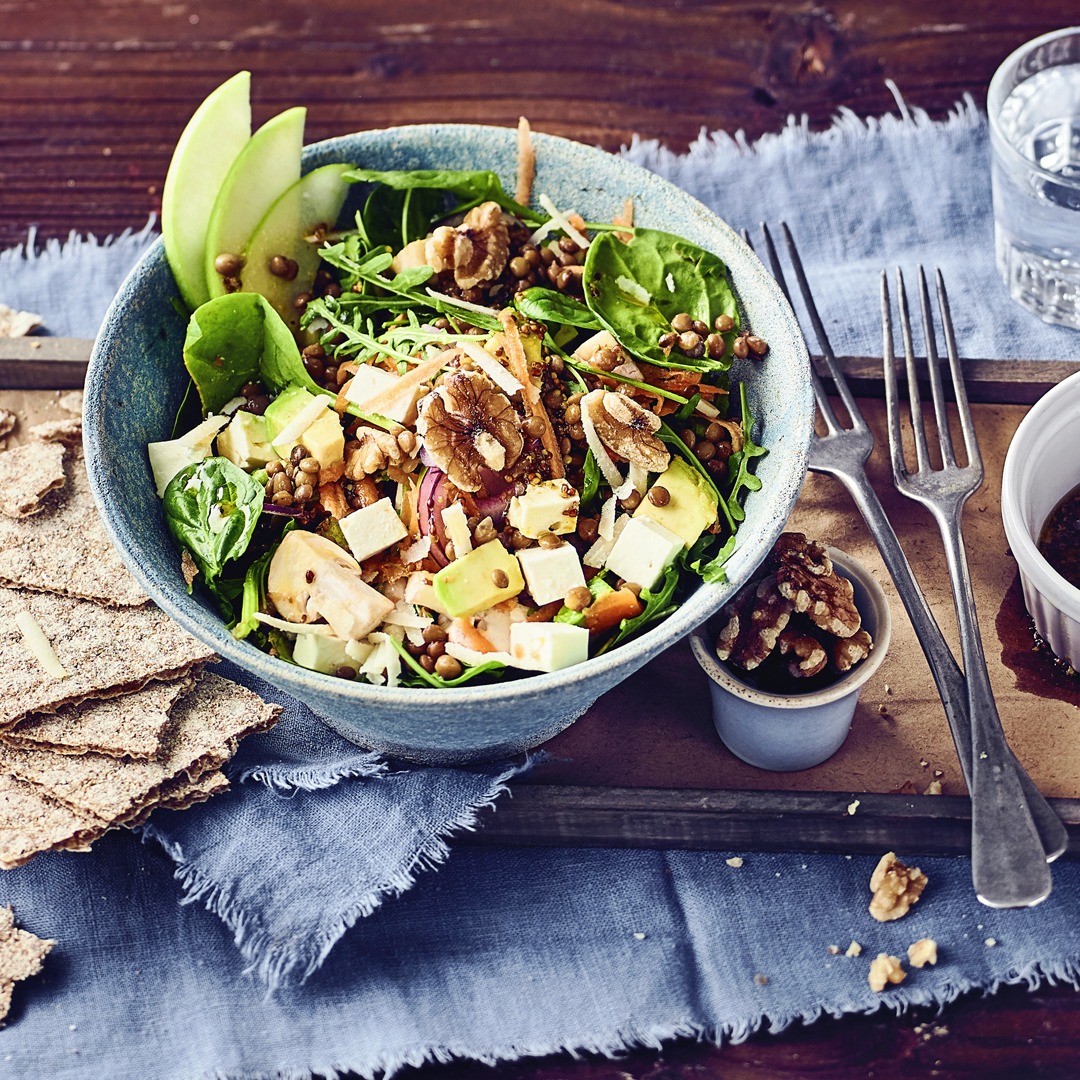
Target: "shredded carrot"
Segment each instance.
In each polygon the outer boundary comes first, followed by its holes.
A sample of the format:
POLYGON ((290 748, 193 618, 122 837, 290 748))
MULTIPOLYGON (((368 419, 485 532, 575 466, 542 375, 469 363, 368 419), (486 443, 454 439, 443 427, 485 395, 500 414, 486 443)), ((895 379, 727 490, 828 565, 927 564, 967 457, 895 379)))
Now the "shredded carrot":
POLYGON ((519 204, 528 206, 531 197, 532 187, 535 171, 535 150, 532 142, 530 125, 526 117, 521 116, 518 123, 517 136, 517 179, 515 199, 519 204))
POLYGON ((528 369, 528 363, 517 326, 509 309, 499 311, 499 319, 504 328, 504 339, 503 344, 511 371, 523 386, 522 396, 530 415, 539 419, 544 426, 540 437, 543 447, 548 450, 551 460, 552 479, 561 479, 565 477, 565 469, 558 441, 542 401, 539 390, 533 382, 528 369))
MULTIPOLYGON (((614 216, 612 220, 612 224, 618 226, 633 227, 634 208, 633 199, 628 196, 624 202, 624 207, 622 213, 614 216)), ((627 243, 633 239, 633 233, 627 232, 615 232, 615 237, 620 240, 627 243)))

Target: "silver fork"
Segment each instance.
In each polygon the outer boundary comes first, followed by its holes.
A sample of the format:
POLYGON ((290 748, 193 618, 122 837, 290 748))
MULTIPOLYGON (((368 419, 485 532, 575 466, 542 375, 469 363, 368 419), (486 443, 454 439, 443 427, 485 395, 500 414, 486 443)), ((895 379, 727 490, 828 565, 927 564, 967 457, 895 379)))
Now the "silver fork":
MULTIPOLYGON (((841 427, 818 375, 811 371, 814 393, 829 434, 815 439, 810 462, 811 470, 831 475, 846 487, 863 516, 879 548, 931 668, 954 739, 965 780, 971 791, 971 735, 965 680, 938 627, 885 512, 863 469, 873 448, 873 436, 862 417, 839 368, 815 304, 796 247, 786 224, 780 223, 787 250, 808 313, 828 369, 853 424, 852 428, 841 427)), ((1020 769, 1018 775, 1031 809, 1048 862, 1064 852, 1068 839, 1064 826, 1027 775, 1020 769)), ((778 255, 767 226, 761 226, 773 274, 785 295, 791 299, 778 255)))
POLYGON ((882 273, 881 293, 886 403, 893 482, 900 493, 926 507, 936 520, 945 548, 956 610, 967 689, 970 729, 973 879, 978 899, 993 907, 1031 906, 1046 898, 1051 888, 1050 873, 1020 779, 1021 767, 1007 746, 988 678, 962 534, 962 510, 968 498, 983 482, 983 468, 957 352, 947 295, 940 271, 936 271, 938 305, 968 464, 961 469, 955 456, 943 389, 929 296, 923 267, 918 267, 918 283, 933 404, 943 467, 935 471, 930 463, 903 276, 897 268, 896 282, 917 466, 914 472, 907 470, 902 443, 887 274, 882 273))

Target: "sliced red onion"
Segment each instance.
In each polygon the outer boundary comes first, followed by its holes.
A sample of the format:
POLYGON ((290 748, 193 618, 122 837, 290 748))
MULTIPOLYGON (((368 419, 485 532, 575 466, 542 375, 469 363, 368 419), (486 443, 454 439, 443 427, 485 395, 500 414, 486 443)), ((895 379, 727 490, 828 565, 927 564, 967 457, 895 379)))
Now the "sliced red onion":
POLYGON ((425 445, 421 444, 419 452, 419 457, 423 465, 429 468, 438 468, 435 460, 427 449, 425 445))
POLYGON ((417 501, 418 523, 421 535, 430 537, 432 542, 429 554, 441 566, 448 565, 449 561, 442 548, 447 540, 441 512, 448 501, 446 490, 446 475, 436 467, 431 466, 426 471, 419 488, 417 501))

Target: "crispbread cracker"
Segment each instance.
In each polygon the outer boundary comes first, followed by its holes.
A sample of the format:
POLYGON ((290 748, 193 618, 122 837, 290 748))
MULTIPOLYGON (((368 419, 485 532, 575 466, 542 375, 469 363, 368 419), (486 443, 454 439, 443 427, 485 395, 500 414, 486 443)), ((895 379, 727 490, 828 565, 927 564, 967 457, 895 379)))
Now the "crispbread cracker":
POLYGON ((1 736, 0 740, 11 746, 24 749, 45 749, 61 754, 79 754, 95 752, 118 758, 127 757, 146 760, 156 757, 161 749, 161 737, 170 721, 169 714, 178 697, 192 686, 194 677, 189 674, 171 682, 152 681, 140 690, 110 698, 91 699, 75 705, 61 707, 55 713, 32 715, 1 736))
POLYGON ((83 430, 82 422, 81 418, 67 418, 44 422, 33 426, 28 430, 34 438, 42 441, 63 443, 68 446, 81 446, 83 430))
POLYGON ((220 770, 214 770, 201 776, 198 781, 190 781, 184 777, 167 782, 162 786, 157 799, 144 806, 131 818, 124 823, 126 827, 134 828, 144 823, 156 809, 161 808, 176 810, 182 810, 228 790, 230 786, 229 781, 220 770))
POLYGON ((18 417, 16 413, 6 409, 0 408, 0 438, 3 438, 12 433, 17 425, 18 421, 18 417))
POLYGON ((35 935, 14 926, 14 910, 8 906, 0 909, 0 1020, 6 1017, 10 1004, 12 991, 15 982, 23 980, 39 972, 45 957, 56 943, 55 940, 39 938, 35 935))
POLYGON ((0 587, 0 729, 7 728, 32 712, 53 712, 61 705, 78 702, 92 696, 105 697, 136 690, 153 679, 167 680, 178 677, 196 665, 217 658, 213 652, 177 625, 152 603, 139 608, 109 609, 89 601, 43 593, 0 587), (69 677, 60 679, 50 676, 25 644, 14 619, 19 610, 29 610, 48 637, 69 677))
POLYGON ((90 599, 116 606, 139 605, 147 602, 148 597, 127 570, 108 537, 92 496, 82 451, 80 446, 67 455, 64 465, 66 480, 64 489, 46 499, 40 511, 31 517, 16 519, 0 516, 0 584, 25 587, 90 599))
POLYGON ((37 513, 42 507, 41 499, 50 491, 63 485, 65 480, 63 465, 64 445, 53 442, 34 442, 9 450, 0 451, 0 473, 5 479, 0 488, 0 512, 10 517, 19 518, 37 513))
POLYGON ((57 404, 64 410, 80 416, 82 415, 84 402, 84 392, 81 390, 73 390, 60 397, 57 404))
POLYGON ((77 812, 52 799, 38 786, 0 775, 0 869, 10 869, 23 864, 42 851, 66 849, 84 851, 109 828, 109 823, 92 814, 77 812))
POLYGON ((79 756, 60 755, 46 750, 19 750, 0 744, 0 772, 40 787, 46 794, 74 810, 112 822, 124 822, 161 794, 163 785, 182 776, 193 781, 224 764, 236 750, 239 740, 248 734, 272 726, 281 710, 279 706, 268 704, 252 692, 218 676, 204 673, 172 709, 172 721, 162 741, 163 756, 153 762, 124 762, 94 752, 79 756))

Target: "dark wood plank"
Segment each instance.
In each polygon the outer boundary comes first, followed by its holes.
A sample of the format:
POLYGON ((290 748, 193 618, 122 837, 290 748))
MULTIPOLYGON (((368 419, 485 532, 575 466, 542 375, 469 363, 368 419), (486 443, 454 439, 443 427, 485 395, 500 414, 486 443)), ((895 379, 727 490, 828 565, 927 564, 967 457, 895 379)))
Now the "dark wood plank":
POLYGON ((855 0, 836 10, 791 0, 752 0, 748 2, 561 0, 540 4, 406 0, 390 5, 336 1, 263 0, 257 4, 116 0, 11 0, 4 4, 0 51, 0 249, 22 241, 35 223, 40 238, 65 237, 72 228, 103 235, 141 226, 158 209, 170 152, 185 123, 205 95, 241 67, 252 70, 255 123, 292 104, 308 106, 308 142, 353 130, 427 121, 455 121, 512 126, 524 112, 538 129, 615 149, 638 133, 682 151, 702 130, 745 131, 749 139, 784 127, 789 114, 806 114, 812 127, 826 127, 840 105, 866 116, 898 111, 884 79, 893 78, 909 102, 941 118, 965 92, 982 102, 991 72, 1023 40, 1060 26, 1066 18, 1060 0, 1030 0, 1020 8, 1003 1, 953 0, 944 12, 938 0, 883 3, 855 0))

